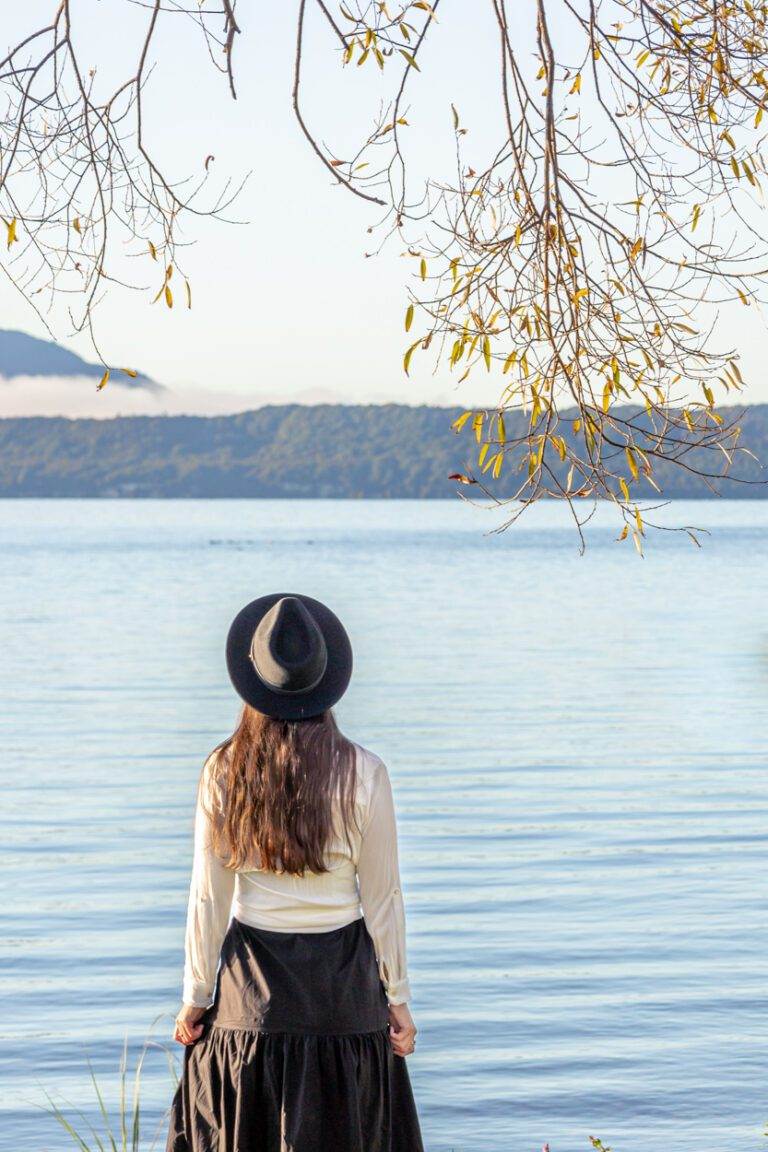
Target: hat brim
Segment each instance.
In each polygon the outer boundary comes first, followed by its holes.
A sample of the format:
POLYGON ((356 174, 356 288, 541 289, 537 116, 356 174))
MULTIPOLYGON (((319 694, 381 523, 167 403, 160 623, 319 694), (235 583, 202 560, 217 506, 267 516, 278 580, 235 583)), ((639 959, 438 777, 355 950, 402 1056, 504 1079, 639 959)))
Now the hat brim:
POLYGON ((327 606, 312 598, 294 593, 276 593, 260 597, 247 604, 238 614, 231 624, 226 643, 226 659, 229 676, 236 691, 244 701, 259 711, 273 718, 295 720, 316 716, 332 707, 346 691, 352 674, 352 647, 346 631, 338 618, 327 606), (275 692, 261 680, 250 658, 251 644, 255 630, 264 615, 284 596, 294 596, 301 601, 314 618, 325 640, 327 651, 327 668, 321 680, 310 690, 300 693, 275 692))

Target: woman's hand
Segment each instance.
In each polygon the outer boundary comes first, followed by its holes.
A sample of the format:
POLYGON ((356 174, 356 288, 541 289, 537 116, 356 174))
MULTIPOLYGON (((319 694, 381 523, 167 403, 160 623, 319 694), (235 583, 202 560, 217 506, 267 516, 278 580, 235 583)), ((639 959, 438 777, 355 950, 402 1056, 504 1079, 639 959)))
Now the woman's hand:
POLYGON ((202 1033, 203 1026, 197 1023, 207 1010, 203 1007, 197 1007, 189 1005, 183 1005, 175 1020, 174 1040, 184 1045, 190 1045, 196 1042, 202 1033))
POLYGON ((404 1057, 412 1054, 415 1049, 415 1039, 417 1030, 409 1008, 407 1004, 389 1005, 389 1016, 390 1022, 389 1031, 391 1044, 395 1054, 404 1057))

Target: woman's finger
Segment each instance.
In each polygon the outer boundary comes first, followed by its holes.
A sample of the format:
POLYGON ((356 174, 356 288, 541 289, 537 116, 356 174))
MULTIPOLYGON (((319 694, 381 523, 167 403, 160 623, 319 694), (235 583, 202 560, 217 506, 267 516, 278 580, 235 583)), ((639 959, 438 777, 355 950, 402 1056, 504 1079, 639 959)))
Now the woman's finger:
POLYGON ((186 1045, 193 1043, 198 1039, 202 1031, 202 1025, 196 1025, 191 1029, 181 1024, 177 1024, 174 1036, 174 1039, 180 1043, 186 1045))

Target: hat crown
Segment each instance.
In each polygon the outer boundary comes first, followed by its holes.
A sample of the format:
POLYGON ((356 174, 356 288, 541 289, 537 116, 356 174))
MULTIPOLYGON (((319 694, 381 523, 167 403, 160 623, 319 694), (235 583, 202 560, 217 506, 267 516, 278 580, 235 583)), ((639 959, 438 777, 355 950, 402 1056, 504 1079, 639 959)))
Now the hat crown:
POLYGON ((250 650, 250 659, 260 679, 276 693, 297 694, 308 692, 316 686, 325 674, 328 661, 327 647, 323 634, 314 618, 303 602, 295 596, 285 596, 278 600, 262 618, 253 634, 250 650))

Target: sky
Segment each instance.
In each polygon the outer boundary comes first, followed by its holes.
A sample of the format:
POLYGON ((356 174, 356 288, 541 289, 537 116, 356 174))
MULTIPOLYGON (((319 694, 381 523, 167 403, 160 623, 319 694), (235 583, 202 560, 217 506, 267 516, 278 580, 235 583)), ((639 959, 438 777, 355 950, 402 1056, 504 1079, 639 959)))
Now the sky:
MULTIPOLYGON (((0 381, 0 416, 39 412, 104 416, 137 411, 226 412, 285 402, 494 404, 502 379, 474 377, 459 387, 445 370, 435 375, 415 362, 408 379, 401 364, 409 339, 403 328, 408 282, 417 270, 395 238, 377 256, 365 256, 376 241, 367 231, 377 220, 376 211, 338 188, 305 143, 291 109, 296 2, 264 6, 252 0, 237 7, 243 31, 235 48, 238 100, 231 100, 225 80, 209 63, 198 31, 182 15, 164 15, 154 53, 156 64, 145 95, 148 135, 154 149, 178 177, 201 171, 205 156, 211 155, 212 189, 251 173, 231 213, 239 224, 204 220, 186 227, 193 244, 183 255, 193 292, 193 310, 151 303, 158 271, 147 264, 147 289, 142 292, 113 291, 97 310, 97 328, 108 361, 135 366, 170 389, 160 399, 132 393, 113 383, 97 396, 92 381, 0 381)), ((438 27, 424 49, 421 74, 410 76, 409 138, 415 171, 451 177, 453 166, 452 100, 468 128, 467 160, 492 129, 496 75, 486 65, 498 55, 488 4, 445 0, 438 27)), ((308 22, 304 109, 320 136, 340 156, 366 129, 380 97, 376 70, 341 68, 334 41, 324 25, 315 19, 308 22)), ((84 61, 94 66, 104 86, 130 74, 147 10, 126 0, 74 0, 75 33, 84 61)), ((741 309, 726 318, 744 353, 744 376, 752 381, 747 400, 768 401, 768 376, 760 378, 766 335, 754 309, 741 309)), ((56 7, 55 0, 28 0, 5 16, 3 37, 9 43, 46 21, 56 7)), ((3 326, 46 336, 32 311, 4 280, 0 286, 3 326)), ((95 358, 86 336, 73 339, 65 316, 50 317, 57 337, 89 360, 95 358)))

